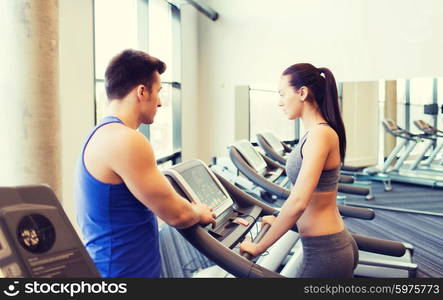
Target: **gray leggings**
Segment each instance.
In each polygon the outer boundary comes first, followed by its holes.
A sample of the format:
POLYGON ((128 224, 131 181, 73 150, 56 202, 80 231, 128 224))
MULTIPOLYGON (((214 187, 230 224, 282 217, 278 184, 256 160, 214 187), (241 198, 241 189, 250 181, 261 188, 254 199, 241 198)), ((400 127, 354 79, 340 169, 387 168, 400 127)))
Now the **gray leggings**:
POLYGON ((330 278, 347 277, 353 277, 353 272, 358 262, 358 248, 355 241, 350 233, 346 229, 338 233, 326 235, 318 236, 300 237, 303 248, 303 257, 297 271, 296 277, 326 277, 330 278))

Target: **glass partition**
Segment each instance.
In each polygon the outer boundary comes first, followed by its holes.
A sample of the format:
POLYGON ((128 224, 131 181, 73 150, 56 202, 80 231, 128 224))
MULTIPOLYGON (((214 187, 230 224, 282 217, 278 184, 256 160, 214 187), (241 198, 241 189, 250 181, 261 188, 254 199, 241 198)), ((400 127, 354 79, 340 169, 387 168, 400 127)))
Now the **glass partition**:
MULTIPOLYGON (((344 119, 347 132, 355 134, 348 136, 348 142, 360 144, 373 140, 378 145, 377 157, 378 165, 360 165, 366 167, 381 169, 396 146, 406 140, 399 137, 395 137, 386 131, 382 125, 382 121, 387 118, 392 119, 400 126, 415 136, 395 156, 386 174, 391 177, 392 191, 386 192, 381 179, 373 180, 371 185, 376 197, 370 202, 363 197, 346 195, 346 203, 352 205, 383 208, 416 212, 439 215, 443 215, 443 149, 436 154, 434 160, 426 165, 426 161, 439 147, 443 141, 443 136, 434 136, 434 142, 424 136, 422 131, 414 124, 414 120, 422 120, 439 129, 443 130, 443 113, 441 105, 443 101, 437 92, 442 91, 443 84, 441 78, 408 78, 410 79, 382 80, 378 82, 378 95, 374 95, 368 98, 369 94, 367 90, 363 92, 362 86, 366 84, 362 82, 343 82, 344 90, 349 85, 358 86, 351 95, 344 93, 342 103, 345 114, 344 119), (371 138, 372 122, 367 122, 373 118, 366 116, 373 113, 377 115, 377 140, 371 138), (439 105, 439 112, 435 114, 425 113, 425 105, 439 105), (376 113, 367 107, 367 103, 371 102, 371 97, 373 102, 378 102, 376 113), (362 114, 363 118, 352 118, 348 114, 362 114), (394 169, 397 162, 402 159, 405 155, 405 160, 394 169), (428 149, 422 158, 421 155, 425 149, 428 149), (355 97, 359 99, 356 103, 355 97), (359 128, 358 132, 354 131, 359 128)), ((369 154, 363 150, 367 148, 349 147, 346 155, 357 159, 369 154)), ((359 184, 366 185, 371 178, 359 178, 359 184)))

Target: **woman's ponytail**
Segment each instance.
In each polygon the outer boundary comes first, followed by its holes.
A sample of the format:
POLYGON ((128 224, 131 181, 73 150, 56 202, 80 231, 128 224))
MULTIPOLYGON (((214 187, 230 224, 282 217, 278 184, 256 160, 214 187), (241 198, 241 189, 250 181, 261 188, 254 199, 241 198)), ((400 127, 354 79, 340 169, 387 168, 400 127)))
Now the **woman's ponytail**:
POLYGON ((331 71, 327 68, 318 68, 320 75, 323 74, 325 83, 324 87, 324 92, 322 101, 319 101, 319 107, 321 112, 323 116, 329 124, 336 132, 339 138, 340 150, 340 155, 342 163, 344 164, 345 155, 346 151, 346 136, 344 124, 342 119, 339 105, 337 87, 336 82, 334 76, 331 71))

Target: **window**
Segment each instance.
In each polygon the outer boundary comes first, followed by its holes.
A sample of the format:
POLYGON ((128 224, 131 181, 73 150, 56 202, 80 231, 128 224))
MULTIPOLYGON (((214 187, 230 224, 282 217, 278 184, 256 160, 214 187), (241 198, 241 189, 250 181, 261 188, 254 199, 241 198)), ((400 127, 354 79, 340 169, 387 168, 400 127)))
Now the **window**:
MULTIPOLYGON (((401 79, 397 80, 397 124, 401 127, 415 134, 422 133, 414 124, 414 120, 424 120, 432 125, 434 123, 433 118, 435 117, 425 114, 424 113, 424 105, 431 104, 434 102, 434 78, 414 78, 412 79, 401 79)), ((427 143, 419 142, 410 155, 416 155, 422 151, 427 143)))
POLYGON ((411 108, 410 117, 410 131, 414 133, 421 133, 421 131, 412 123, 416 120, 420 119, 425 121, 433 125, 433 117, 429 115, 424 114, 424 105, 431 104, 433 103, 433 78, 417 78, 410 80, 410 110, 411 108))
POLYGON ((180 39, 180 15, 178 10, 163 0, 149 0, 149 53, 154 56, 161 58, 166 64, 167 68, 164 74, 162 74, 162 89, 161 93, 162 105, 159 109, 154 122, 149 129, 149 134, 151 142, 156 152, 157 158, 168 156, 175 152, 180 151, 181 146, 180 117, 180 63, 179 54, 180 50, 178 46, 180 39))
POLYGON ((406 125, 406 89, 407 81, 404 79, 398 79, 397 82, 397 123, 400 127, 404 128, 408 127, 406 125))
POLYGON ((166 71, 162 76, 162 81, 172 81, 171 65, 173 68, 172 54, 173 50, 172 23, 172 19, 171 10, 168 3, 163 0, 149 0, 149 53, 154 56, 160 58, 166 63, 167 67, 166 71))
POLYGON ((94 33, 95 61, 96 93, 96 122, 100 121, 106 113, 107 98, 104 87, 104 75, 106 67, 111 58, 123 50, 129 48, 144 50, 138 47, 137 14, 137 10, 138 0, 94 0, 94 33), (114 20, 126 20, 123 22, 117 22, 114 20))
MULTIPOLYGON (((433 126, 435 125, 436 129, 443 130, 443 81, 443 77, 439 77, 441 78, 437 78, 437 86, 435 98, 437 102, 439 109, 439 113, 436 117, 437 122, 434 122, 433 126)), ((437 145, 439 145, 443 143, 443 138, 439 138, 438 140, 437 138, 437 145)), ((443 151, 441 151, 436 159, 441 158, 443 161, 443 151)))
POLYGON ((443 115, 443 112, 441 107, 443 106, 443 77, 441 77, 437 79, 437 94, 436 96, 437 100, 438 105, 439 103, 440 110, 440 114, 443 115))
POLYGON ((94 9, 95 59, 96 115, 96 122, 98 122, 106 115, 107 99, 104 87, 104 73, 107 65, 113 56, 125 49, 131 48, 145 51, 151 55, 160 59, 166 63, 167 69, 161 77, 163 87, 160 95, 162 102, 162 107, 158 111, 153 124, 149 126, 141 125, 139 129, 148 137, 153 147, 157 160, 181 151, 180 112, 180 61, 179 57, 180 29, 180 12, 176 7, 163 0, 94 0, 94 9))
POLYGON ((160 158, 168 155, 173 152, 173 127, 170 125, 173 124, 173 114, 171 102, 171 98, 172 94, 171 85, 167 84, 163 84, 162 90, 160 92, 160 98, 163 105, 158 110, 153 124, 149 126, 149 138, 151 143, 155 150, 155 154, 157 158, 160 158))
MULTIPOLYGON (((423 133, 412 123, 416 120, 423 120, 433 125, 433 120, 432 116, 424 114, 424 105, 428 104, 432 104, 433 100, 433 78, 415 78, 410 80, 410 97, 409 130, 413 133, 423 133)), ((422 152, 425 148, 425 146, 430 142, 427 140, 423 140, 417 144, 412 153, 412 155, 416 155, 422 152)))

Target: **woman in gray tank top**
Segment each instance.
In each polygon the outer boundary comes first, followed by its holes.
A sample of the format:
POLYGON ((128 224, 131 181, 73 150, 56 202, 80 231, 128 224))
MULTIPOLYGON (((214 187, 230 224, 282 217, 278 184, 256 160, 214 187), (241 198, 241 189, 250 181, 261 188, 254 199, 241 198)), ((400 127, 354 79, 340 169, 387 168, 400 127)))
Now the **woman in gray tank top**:
POLYGON ((347 230, 338 211, 336 200, 340 168, 345 159, 346 141, 345 128, 341 117, 338 100, 337 86, 332 72, 326 68, 317 68, 307 63, 299 63, 291 66, 284 71, 281 78, 279 88, 280 99, 279 105, 290 120, 301 119, 306 129, 305 133, 288 158, 286 166, 286 172, 293 185, 290 195, 282 207, 279 215, 263 217, 262 222, 271 224, 270 229, 259 243, 243 242, 240 247, 240 252, 247 252, 255 256, 260 255, 296 224, 303 248, 303 255, 298 268, 297 277, 351 277, 358 261, 358 248, 352 236, 347 230))

